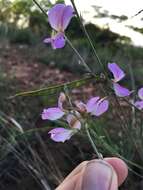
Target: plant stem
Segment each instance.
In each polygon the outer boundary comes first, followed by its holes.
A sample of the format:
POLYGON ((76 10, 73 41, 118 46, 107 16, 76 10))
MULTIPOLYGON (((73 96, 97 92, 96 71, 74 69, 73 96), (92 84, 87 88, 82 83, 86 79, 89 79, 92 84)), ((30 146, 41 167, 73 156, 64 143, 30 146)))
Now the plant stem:
MULTIPOLYGON (((77 50, 73 45, 69 39, 65 36, 65 38, 68 43, 73 50, 79 58, 81 61, 83 65, 89 73, 93 74, 93 73, 87 64, 84 60, 83 58, 77 50)), ((95 74, 94 73, 94 75, 95 75, 95 74)))
POLYGON ((91 145, 93 148, 98 158, 99 159, 103 159, 103 157, 101 153, 99 153, 97 148, 94 142, 93 141, 88 128, 87 123, 85 126, 86 133, 91 144, 91 145))
POLYGON ((47 13, 46 12, 40 5, 36 0, 33 0, 33 1, 44 14, 45 15, 47 16, 47 13))
POLYGON ((71 0, 71 2, 74 8, 76 14, 81 26, 84 33, 87 38, 88 41, 93 50, 95 56, 99 64, 103 70, 104 72, 105 75, 106 73, 106 72, 104 68, 104 66, 100 59, 94 46, 86 29, 81 20, 81 18, 79 14, 75 4, 74 1, 75 0, 71 0))

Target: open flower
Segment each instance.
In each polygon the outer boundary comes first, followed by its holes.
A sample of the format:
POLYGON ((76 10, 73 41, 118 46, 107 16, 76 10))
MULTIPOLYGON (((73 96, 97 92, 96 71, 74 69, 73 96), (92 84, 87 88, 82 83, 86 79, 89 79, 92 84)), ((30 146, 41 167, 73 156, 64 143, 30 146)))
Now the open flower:
POLYGON ((51 136, 51 139, 55 141, 56 142, 66 142, 64 141, 69 140, 74 133, 73 130, 62 128, 55 128, 53 129, 48 132, 51 136))
POLYGON ((64 32, 68 26, 70 22, 70 21, 74 14, 74 10, 73 10, 72 6, 68 5, 68 6, 64 4, 56 4, 56 5, 52 7, 49 11, 48 13, 47 11, 48 16, 48 20, 52 29, 53 29, 57 32, 56 35, 53 36, 44 40, 44 43, 51 43, 53 49, 62 48, 66 45, 65 44, 64 32))
POLYGON ((87 103, 88 104, 84 104, 84 103, 80 101, 81 102, 75 102, 76 106, 78 107, 79 111, 84 112, 86 112, 90 114, 95 116, 99 116, 101 115, 108 110, 109 105, 109 101, 106 98, 94 97, 90 99, 89 99, 87 103))
POLYGON ((134 104, 139 110, 142 110, 143 108, 143 87, 139 89, 138 92, 138 96, 140 99, 141 100, 137 100, 134 104))
POLYGON ((128 96, 133 92, 131 91, 126 88, 122 86, 117 83, 118 82, 124 78, 125 76, 125 74, 123 70, 115 63, 108 63, 108 68, 113 75, 115 77, 112 79, 113 83, 113 87, 116 95, 120 97, 124 97, 128 96))

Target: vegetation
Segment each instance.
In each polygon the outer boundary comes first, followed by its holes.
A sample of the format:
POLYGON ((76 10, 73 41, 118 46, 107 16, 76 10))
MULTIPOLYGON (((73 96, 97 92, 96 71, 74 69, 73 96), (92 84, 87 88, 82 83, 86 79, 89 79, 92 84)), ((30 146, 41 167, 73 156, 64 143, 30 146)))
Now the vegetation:
MULTIPOLYGON (((75 135, 71 140, 66 143, 54 143, 47 134, 51 126, 62 126, 61 122, 42 121, 40 114, 44 106, 48 106, 56 104, 56 100, 61 88, 57 87, 55 91, 49 90, 41 96, 35 95, 35 96, 11 98, 18 92, 46 87, 56 84, 60 85, 63 82, 68 82, 86 77, 85 70, 74 51, 68 44, 62 49, 52 50, 50 46, 43 44, 43 38, 51 35, 51 30, 46 18, 33 3, 31 0, 16 0, 12 3, 8 0, 0 0, 0 37, 1 41, 0 50, 0 167, 1 171, 0 178, 0 188, 10 190, 21 190, 55 188, 72 169, 83 160, 95 158, 92 148, 86 136, 79 134, 75 135)), ((92 136, 96 144, 104 156, 119 156, 127 162, 130 171, 128 179, 121 189, 128 189, 133 190, 142 188, 143 164, 143 154, 142 113, 134 110, 126 101, 122 100, 119 102, 111 96, 111 102, 110 112, 105 116, 97 120, 93 119, 89 121, 92 131, 92 136)), ((108 62, 117 62, 126 71, 127 75, 125 82, 127 86, 137 92, 137 88, 142 86, 142 79, 143 71, 142 64, 143 56, 141 47, 133 47, 129 38, 114 33, 107 29, 102 29, 88 22, 85 26, 93 43, 96 47, 98 55, 106 69, 108 62)), ((93 52, 81 28, 77 18, 73 18, 67 30, 67 36, 71 41, 73 45, 91 68, 93 72, 100 73, 100 67, 95 59, 93 52)), ((79 98, 85 101, 88 96, 98 95, 106 95, 106 84, 97 84, 92 79, 82 84, 81 80, 75 88, 69 85, 68 90, 73 100, 79 98)), ((51 5, 48 1, 41 0, 40 3, 45 10, 48 10, 51 5)), ((128 19, 123 15, 122 20, 128 19)), ((110 72, 108 77, 111 78, 110 72)))

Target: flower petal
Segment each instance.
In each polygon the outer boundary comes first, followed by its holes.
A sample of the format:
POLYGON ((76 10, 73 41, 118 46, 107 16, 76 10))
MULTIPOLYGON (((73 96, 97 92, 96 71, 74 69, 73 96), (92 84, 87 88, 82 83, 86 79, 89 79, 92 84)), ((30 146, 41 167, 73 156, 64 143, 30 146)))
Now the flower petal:
POLYGON ((44 109, 42 113, 42 119, 45 120, 51 120, 51 121, 59 119, 65 114, 61 109, 57 107, 53 107, 53 108, 44 109))
POLYGON ((99 97, 94 97, 90 99, 89 99, 86 105, 87 112, 89 113, 93 111, 97 103, 97 101, 101 98, 99 97))
POLYGON ((126 88, 122 86, 117 83, 113 83, 113 87, 116 95, 120 97, 124 97, 129 96, 132 92, 126 88))
POLYGON ((143 100, 141 101, 137 101, 133 104, 140 110, 142 110, 143 108, 143 100))
POLYGON ((61 92, 59 97, 58 100, 58 106, 62 111, 63 107, 63 104, 66 100, 66 95, 62 92, 61 92))
POLYGON ((111 71, 114 77, 114 82, 118 82, 119 81, 123 78, 124 78, 125 74, 123 70, 115 63, 108 63, 108 68, 110 71, 110 73, 111 71))
POLYGON ((143 87, 138 90, 138 95, 141 100, 143 100, 143 87))
POLYGON ((73 130, 66 129, 64 128, 56 128, 54 129, 53 129, 48 132, 51 136, 51 139, 55 141, 56 142, 66 142, 64 141, 69 140, 74 133, 73 134, 73 130))
POLYGON ((69 6, 66 6, 63 13, 62 24, 62 30, 64 31, 67 27, 68 26, 70 21, 73 16, 73 14, 74 10, 73 10, 72 6, 68 5, 69 6))
POLYGON ((95 107, 94 110, 92 110, 91 114, 96 116, 100 116, 101 115, 108 110, 109 106, 109 101, 104 99, 105 98, 101 99, 97 102, 95 107))
POLYGON ((63 33, 59 33, 55 35, 52 39, 51 44, 53 49, 63 48, 65 45, 65 41, 64 34, 63 33))
POLYGON ((81 128, 81 124, 79 120, 78 121, 77 117, 72 114, 68 114, 67 117, 67 119, 66 119, 70 127, 74 128, 79 129, 81 128))
POLYGON ((67 6, 64 4, 57 4, 49 10, 48 15, 48 19, 50 24, 52 28, 59 32, 64 32, 64 31, 67 27, 73 15, 73 8, 71 6, 67 6))

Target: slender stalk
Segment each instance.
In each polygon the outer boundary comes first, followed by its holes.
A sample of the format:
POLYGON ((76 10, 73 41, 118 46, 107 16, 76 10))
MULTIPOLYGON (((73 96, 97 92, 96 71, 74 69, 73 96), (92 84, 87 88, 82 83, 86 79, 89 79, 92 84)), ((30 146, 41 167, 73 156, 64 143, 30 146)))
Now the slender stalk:
POLYGON ((81 22, 81 18, 79 14, 75 4, 74 1, 75 0, 71 0, 71 2, 73 6, 78 19, 84 33, 87 38, 88 41, 93 50, 95 56, 97 60, 104 72, 105 75, 106 73, 106 72, 104 68, 104 66, 100 59, 94 46, 88 33, 82 21, 81 22))
POLYGON ((33 1, 44 14, 44 16, 45 14, 47 18, 47 13, 46 12, 40 5, 36 0, 33 0, 33 1))
MULTIPOLYGON (((65 36, 65 38, 68 43, 73 50, 79 58, 81 61, 83 65, 86 69, 88 72, 93 74, 92 70, 90 68, 84 60, 83 58, 77 50, 73 45, 69 39, 65 36)), ((94 75, 95 75, 95 74, 94 73, 94 75)))
POLYGON ((93 143, 92 136, 91 138, 90 132, 86 123, 85 127, 86 133, 88 137, 92 147, 93 147, 94 150, 98 158, 99 159, 103 159, 103 158, 102 154, 98 152, 98 150, 94 142, 93 143))

